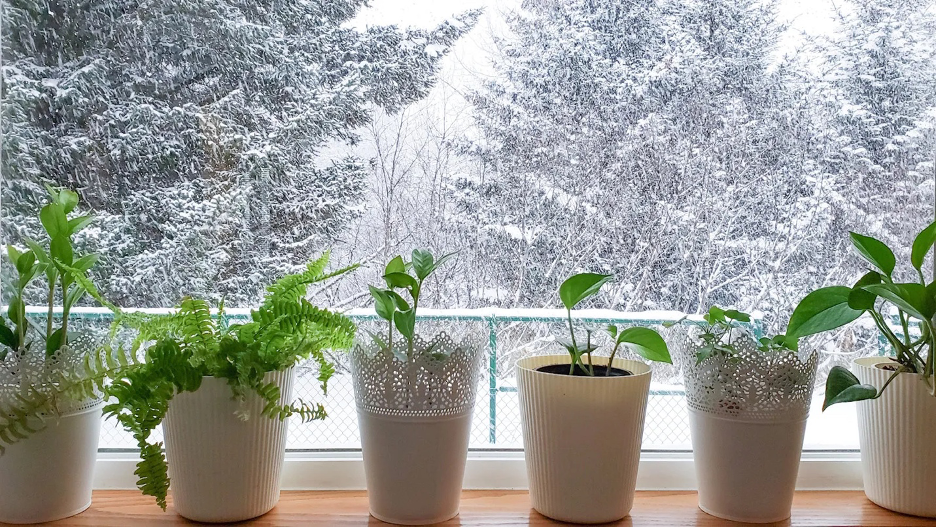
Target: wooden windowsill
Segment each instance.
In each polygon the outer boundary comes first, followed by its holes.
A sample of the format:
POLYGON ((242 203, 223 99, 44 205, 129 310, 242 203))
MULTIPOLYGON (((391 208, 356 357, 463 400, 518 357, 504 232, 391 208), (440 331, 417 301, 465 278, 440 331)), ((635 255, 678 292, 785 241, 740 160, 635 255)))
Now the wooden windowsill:
MULTIPOLYGON (((261 526, 388 526, 369 516, 366 491, 284 491, 278 505, 268 514, 242 524, 261 526)), ((776 526, 936 526, 936 520, 902 515, 881 508, 872 503, 859 491, 802 491, 795 494, 792 517, 776 526)), ((96 491, 90 509, 80 515, 49 524, 59 526, 177 526, 193 524, 173 512, 171 504, 166 512, 161 511, 150 498, 133 491, 96 491)), ((531 509, 527 491, 464 491, 460 515, 442 524, 442 526, 552 526, 563 525, 542 516, 531 509)), ((713 517, 698 509, 695 491, 639 491, 630 516, 615 524, 621 526, 734 526, 739 524, 713 517)))

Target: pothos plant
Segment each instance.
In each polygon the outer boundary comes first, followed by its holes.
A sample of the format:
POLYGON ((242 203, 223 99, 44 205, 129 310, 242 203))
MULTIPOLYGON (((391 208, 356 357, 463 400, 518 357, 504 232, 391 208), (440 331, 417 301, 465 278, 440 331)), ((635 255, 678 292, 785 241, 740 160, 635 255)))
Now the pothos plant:
MULTIPOLYGON (((321 404, 307 404, 300 399, 287 405, 279 405, 280 389, 276 384, 263 382, 265 373, 287 369, 303 359, 313 359, 317 365, 323 393, 327 393, 327 383, 336 369, 323 352, 328 349, 343 349, 351 346, 356 329, 352 321, 344 316, 315 306, 305 299, 308 286, 343 274, 358 267, 354 265, 331 272, 325 272, 330 257, 328 252, 310 263, 303 272, 284 276, 268 287, 262 306, 251 311, 251 322, 227 325, 222 304, 214 316, 207 301, 185 298, 174 313, 167 315, 144 315, 134 318, 125 318, 123 324, 138 331, 131 348, 134 353, 145 345, 145 362, 125 371, 106 388, 106 395, 111 399, 104 409, 105 415, 115 417, 133 436, 141 450, 141 460, 137 465, 138 486, 143 493, 154 497, 164 510, 169 481, 162 444, 149 441, 152 432, 163 420, 175 394, 197 391, 204 375, 227 379, 235 399, 242 400, 251 392, 264 400, 263 416, 280 420, 296 415, 307 421, 325 418, 326 412, 321 404)), ((245 420, 251 418, 243 412, 240 417, 245 420)))
POLYGON ((913 373, 921 375, 936 396, 934 373, 936 367, 936 270, 928 283, 923 271, 924 260, 936 241, 936 222, 926 227, 916 236, 912 245, 910 262, 917 278, 917 282, 897 282, 894 277, 896 258, 893 252, 885 243, 872 237, 851 232, 850 236, 853 246, 869 266, 869 270, 852 286, 833 286, 821 288, 805 296, 792 313, 788 327, 788 337, 795 339, 833 330, 851 322, 867 313, 895 352, 896 369, 881 388, 861 383, 853 373, 841 366, 834 366, 828 375, 823 409, 838 403, 877 399, 891 382, 901 373, 913 373), (897 321, 901 328, 902 338, 890 328, 888 307, 896 307, 897 321), (911 337, 911 329, 914 325, 919 332, 919 338, 911 337))
POLYGON ((26 250, 7 245, 6 256, 14 272, 6 274, 5 290, 12 293, 5 318, 0 317, 0 362, 8 375, 0 380, 0 417, 0 455, 4 455, 5 447, 26 439, 44 428, 59 415, 62 404, 92 401, 100 396, 106 381, 134 363, 136 359, 121 347, 113 349, 109 339, 100 344, 79 342, 78 335, 70 325, 71 309, 88 295, 110 308, 114 306, 104 301, 87 275, 99 258, 93 253, 78 255, 74 247, 74 237, 94 220, 93 216, 76 214, 79 197, 74 191, 47 187, 50 201, 40 209, 39 218, 46 236, 39 240, 25 239, 26 250), (38 322, 26 315, 27 295, 32 283, 44 280, 45 322, 38 322), (56 316, 55 307, 60 303, 62 309, 60 318, 56 316))
POLYGON ((416 314, 424 283, 432 273, 453 257, 454 253, 447 254, 437 259, 428 251, 415 248, 412 252, 412 260, 407 262, 399 255, 390 260, 384 270, 383 278, 387 286, 387 289, 369 286, 370 293, 374 300, 376 314, 387 322, 387 337, 386 341, 380 335, 371 333, 371 337, 380 348, 398 354, 394 346, 394 327, 406 339, 405 359, 410 360, 414 359, 414 343, 416 314), (409 296, 409 302, 396 290, 401 290, 409 296))
MULTIPOLYGON (((579 303, 598 293, 603 285, 612 280, 614 276, 591 273, 580 273, 570 277, 561 284, 559 290, 560 299, 567 310, 567 317, 570 340, 556 337, 557 341, 567 350, 570 356, 569 376, 581 372, 588 376, 596 376, 591 353, 598 348, 592 342, 592 330, 586 329, 586 336, 584 342, 576 336, 571 312, 579 303), (587 357, 587 366, 582 358, 587 357)), ((614 325, 609 325, 606 330, 614 343, 604 375, 609 376, 612 371, 610 367, 621 346, 625 346, 648 360, 668 363, 672 362, 666 343, 656 330, 640 327, 634 327, 620 330, 614 325)))

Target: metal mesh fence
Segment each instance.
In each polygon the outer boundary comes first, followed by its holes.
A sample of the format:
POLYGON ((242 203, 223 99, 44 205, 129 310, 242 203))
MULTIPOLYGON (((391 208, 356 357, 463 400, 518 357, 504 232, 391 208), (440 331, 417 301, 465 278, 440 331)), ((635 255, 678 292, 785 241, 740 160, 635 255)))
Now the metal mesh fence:
MULTIPOLYGON (((442 331, 450 333, 479 332, 486 336, 487 348, 486 369, 479 382, 470 443, 471 449, 522 449, 521 427, 514 369, 517 360, 528 355, 565 353, 552 337, 567 332, 564 312, 537 311, 537 315, 512 314, 501 310, 465 315, 439 310, 428 316, 420 316, 420 332, 425 335, 442 331)), ((345 354, 333 354, 337 372, 329 382, 327 396, 323 394, 315 372, 310 366, 300 365, 294 396, 307 401, 322 402, 329 413, 325 420, 302 424, 294 420, 290 425, 287 449, 294 451, 321 450, 352 450, 361 448, 349 362, 345 354)), ((678 372, 673 366, 655 364, 644 434, 644 449, 681 450, 690 448, 687 416, 678 372)), ((612 316, 590 317, 578 316, 575 325, 598 330, 610 323, 623 327, 641 324, 657 328, 671 344, 679 342, 673 334, 680 328, 663 328, 661 320, 634 319, 633 315, 619 313, 612 316)), ((101 450, 133 450, 137 444, 114 420, 106 420, 102 433, 101 450)), ((350 314, 360 328, 362 337, 380 323, 372 315, 350 314)), ((602 332, 594 331, 594 340, 607 352, 610 340, 602 332)), ((98 324, 104 323, 98 318, 89 318, 84 324, 98 324)), ((155 441, 161 440, 161 431, 157 429, 155 441)))

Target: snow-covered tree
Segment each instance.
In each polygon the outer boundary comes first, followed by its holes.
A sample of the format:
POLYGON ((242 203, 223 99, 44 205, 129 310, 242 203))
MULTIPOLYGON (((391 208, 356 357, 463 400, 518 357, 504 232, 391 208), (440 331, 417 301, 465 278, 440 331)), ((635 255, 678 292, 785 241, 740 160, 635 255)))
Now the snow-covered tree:
POLYGON ((195 2, 170 0, 79 2, 72 0, 7 0, 3 1, 3 198, 5 239, 12 240, 31 228, 20 220, 33 215, 41 182, 77 187, 87 202, 105 218, 94 244, 104 254, 107 289, 114 299, 129 305, 170 305, 185 293, 216 293, 232 304, 251 303, 270 275, 290 271, 335 238, 359 210, 365 183, 365 163, 358 159, 323 155, 323 146, 355 142, 357 129, 366 124, 373 106, 391 113, 424 96, 432 86, 440 57, 477 21, 478 12, 465 12, 428 31, 376 25, 359 31, 349 25, 365 0, 208 0, 195 2))

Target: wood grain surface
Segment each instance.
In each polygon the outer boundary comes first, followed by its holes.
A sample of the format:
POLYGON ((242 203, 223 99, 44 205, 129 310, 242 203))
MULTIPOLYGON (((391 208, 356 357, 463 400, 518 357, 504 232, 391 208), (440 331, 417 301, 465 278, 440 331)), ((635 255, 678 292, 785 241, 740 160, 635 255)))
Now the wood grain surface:
MULTIPOLYGON (((369 516, 366 491, 284 491, 278 505, 270 513, 242 524, 256 526, 389 526, 369 516)), ((795 494, 792 517, 776 526, 936 526, 936 520, 900 515, 874 505, 859 491, 802 491, 795 494)), ((171 502, 166 513, 159 509, 150 498, 133 491, 96 491, 91 509, 79 515, 50 524, 54 526, 180 526, 193 524, 173 512, 171 502)), ((440 526, 556 526, 563 525, 540 515, 531 509, 527 491, 488 490, 463 492, 460 515, 440 526)), ((698 509, 695 491, 642 491, 637 493, 632 515, 613 525, 626 526, 739 526, 739 524, 713 517, 698 509)))

